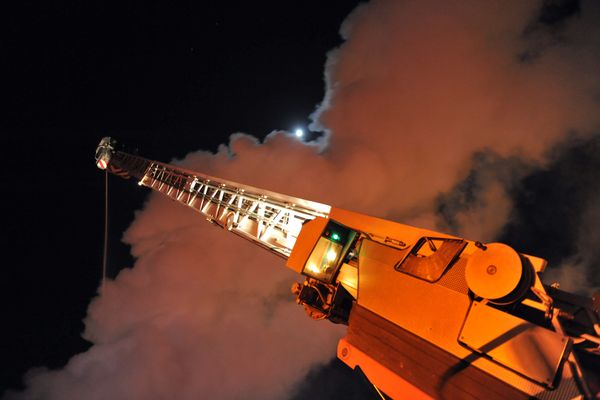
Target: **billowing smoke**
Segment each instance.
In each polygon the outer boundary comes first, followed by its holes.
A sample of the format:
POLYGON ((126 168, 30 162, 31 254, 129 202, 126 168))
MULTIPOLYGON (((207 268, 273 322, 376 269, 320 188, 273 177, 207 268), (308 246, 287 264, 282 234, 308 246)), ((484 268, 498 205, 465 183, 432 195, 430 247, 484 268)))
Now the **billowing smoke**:
MULTIPOLYGON (((313 128, 325 131, 319 143, 308 145, 281 131, 270 134, 263 143, 238 133, 216 153, 193 152, 180 164, 220 177, 408 223, 444 228, 472 239, 490 240, 507 231, 506 223, 520 214, 514 207, 528 175, 548 165, 547 152, 570 136, 582 140, 598 131, 600 82, 598 2, 485 1, 380 0, 358 7, 344 23, 340 31, 346 43, 330 53, 326 67, 326 96, 314 114, 313 128)), ((204 223, 199 216, 153 194, 124 236, 137 259, 135 267, 122 271, 90 305, 84 336, 94 344, 88 352, 74 356, 61 371, 33 370, 26 376, 27 391, 7 395, 6 399, 261 399, 290 397, 311 368, 334 357, 336 340, 344 331, 337 326, 310 321, 294 303, 288 287, 297 277, 284 269, 282 261, 229 234, 204 223)), ((578 242, 582 250, 593 248, 599 225, 582 225, 579 234, 592 242, 578 242)), ((598 219, 597 200, 583 207, 588 218, 598 219)), ((581 251, 573 266, 598 255, 581 251)))
POLYGON ((597 244, 600 239, 600 191, 597 184, 600 180, 600 134, 585 139, 567 138, 552 148, 544 167, 533 171, 521 181, 522 189, 512 196, 515 200, 515 205, 508 223, 503 230, 501 240, 516 246, 519 242, 528 246, 523 250, 533 254, 540 254, 550 262, 544 277, 548 283, 558 282, 563 289, 574 292, 589 293, 600 288, 600 252, 597 244))
POLYGON ((502 157, 516 154, 531 160, 542 160, 545 150, 571 132, 586 136, 598 128, 598 53, 597 3, 583 3, 581 13, 558 24, 549 25, 541 20, 542 2, 462 1, 377 1, 356 10, 343 25, 341 34, 349 40, 329 57, 326 73, 328 91, 323 104, 316 112, 316 126, 333 131, 331 152, 348 154, 348 147, 361 149, 352 165, 360 164, 362 186, 379 201, 369 210, 383 215, 394 213, 404 221, 419 213, 431 211, 437 194, 447 192, 467 175, 473 153, 488 150, 502 157), (366 153, 378 158, 377 168, 360 159, 366 153), (383 186, 369 180, 369 176, 384 174, 383 186))

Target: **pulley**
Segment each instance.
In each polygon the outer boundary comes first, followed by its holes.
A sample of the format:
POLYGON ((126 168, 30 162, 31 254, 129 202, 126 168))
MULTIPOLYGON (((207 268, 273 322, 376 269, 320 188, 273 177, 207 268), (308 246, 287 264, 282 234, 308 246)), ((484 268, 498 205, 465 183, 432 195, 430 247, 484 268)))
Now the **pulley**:
POLYGON ((521 298, 532 284, 533 275, 530 270, 529 264, 524 264, 520 255, 509 246, 501 243, 491 243, 480 247, 469 258, 465 272, 467 284, 470 290, 476 295, 497 304, 509 304, 521 298))

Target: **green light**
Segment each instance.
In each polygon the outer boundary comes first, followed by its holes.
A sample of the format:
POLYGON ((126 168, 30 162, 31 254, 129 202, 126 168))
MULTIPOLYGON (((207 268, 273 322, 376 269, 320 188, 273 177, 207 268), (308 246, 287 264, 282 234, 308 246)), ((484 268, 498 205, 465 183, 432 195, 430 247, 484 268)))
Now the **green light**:
POLYGON ((336 240, 340 240, 340 238, 339 234, 335 233, 333 233, 331 237, 332 239, 338 241, 336 240))

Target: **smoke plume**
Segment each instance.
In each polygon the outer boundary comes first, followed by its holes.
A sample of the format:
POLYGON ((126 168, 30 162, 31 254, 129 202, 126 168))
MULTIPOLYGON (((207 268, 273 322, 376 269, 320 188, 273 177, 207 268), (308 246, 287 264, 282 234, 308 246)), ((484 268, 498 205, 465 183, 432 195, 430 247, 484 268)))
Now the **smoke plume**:
MULTIPOLYGON (((547 151, 569 136, 583 140, 599 131, 599 3, 586 0, 552 18, 548 8, 575 2, 379 0, 357 7, 340 28, 344 44, 329 54, 325 70, 326 95, 314 114, 312 128, 326 132, 317 143, 305 144, 284 132, 273 132, 263 141, 238 133, 215 154, 201 151, 189 154, 180 164, 212 175, 377 216, 434 228, 443 228, 476 240, 492 240, 506 230, 506 223, 519 214, 513 209, 526 177, 549 164, 547 151)), ((26 376, 27 391, 7 394, 6 399, 186 399, 209 398, 232 399, 276 399, 290 397, 310 368, 334 357, 336 340, 344 331, 338 326, 310 321, 293 302, 289 287, 298 277, 284 269, 282 261, 206 223, 196 214, 153 194, 124 236, 138 261, 133 268, 122 271, 90 305, 84 336, 94 344, 88 352, 74 356, 61 371, 33 370, 26 376)), ((598 235, 598 224, 582 226, 578 234, 590 240, 598 235)), ((581 211, 597 221, 598 201, 588 203, 581 211)), ((582 251, 578 260, 599 257, 582 251)), ((594 248, 594 243, 579 242, 582 249, 594 248)))

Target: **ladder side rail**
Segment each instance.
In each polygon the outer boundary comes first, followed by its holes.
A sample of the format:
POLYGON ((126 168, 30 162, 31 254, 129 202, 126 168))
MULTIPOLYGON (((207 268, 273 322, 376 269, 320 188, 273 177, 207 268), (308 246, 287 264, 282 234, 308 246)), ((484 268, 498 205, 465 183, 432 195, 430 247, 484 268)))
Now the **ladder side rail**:
POLYGON ((228 230, 258 245, 283 258, 287 258, 290 254, 303 223, 313 219, 317 216, 326 216, 322 209, 314 209, 273 198, 263 193, 272 193, 246 186, 240 187, 230 182, 123 152, 115 151, 111 159, 109 171, 121 176, 138 178, 138 185, 148 187, 204 215, 208 221, 228 230))

